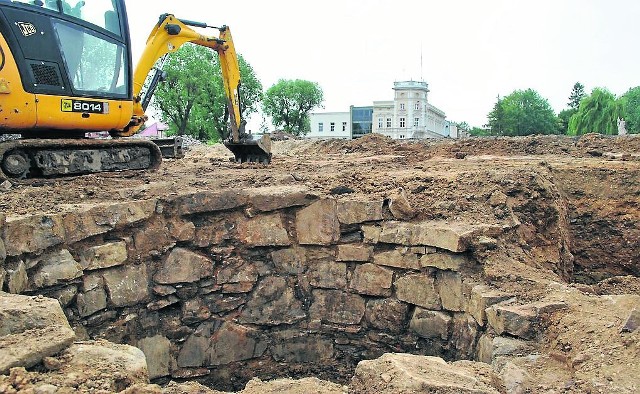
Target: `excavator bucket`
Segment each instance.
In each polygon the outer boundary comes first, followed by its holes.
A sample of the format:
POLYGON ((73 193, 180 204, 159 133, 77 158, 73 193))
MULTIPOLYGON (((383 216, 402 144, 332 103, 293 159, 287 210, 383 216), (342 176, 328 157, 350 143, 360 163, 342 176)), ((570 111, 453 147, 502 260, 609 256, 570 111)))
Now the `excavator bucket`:
POLYGON ((256 140, 246 139, 242 139, 238 142, 229 141, 225 141, 224 144, 234 155, 236 162, 243 163, 255 163, 270 164, 272 156, 271 149, 271 138, 267 135, 263 135, 262 139, 256 140))

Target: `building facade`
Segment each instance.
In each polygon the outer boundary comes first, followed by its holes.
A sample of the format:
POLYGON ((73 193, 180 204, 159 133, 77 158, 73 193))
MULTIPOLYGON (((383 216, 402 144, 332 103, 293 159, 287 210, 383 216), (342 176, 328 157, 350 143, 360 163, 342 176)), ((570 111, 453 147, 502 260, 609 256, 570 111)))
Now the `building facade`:
POLYGON ((449 136, 445 113, 441 110, 428 103, 428 84, 423 81, 403 81, 394 83, 394 101, 375 101, 373 107, 373 127, 372 131, 395 139, 412 139, 441 138, 449 136))
POLYGON ((323 113, 310 113, 309 116, 311 131, 304 137, 312 139, 332 139, 336 138, 341 139, 351 139, 352 135, 350 122, 351 118, 350 112, 327 112, 323 113))

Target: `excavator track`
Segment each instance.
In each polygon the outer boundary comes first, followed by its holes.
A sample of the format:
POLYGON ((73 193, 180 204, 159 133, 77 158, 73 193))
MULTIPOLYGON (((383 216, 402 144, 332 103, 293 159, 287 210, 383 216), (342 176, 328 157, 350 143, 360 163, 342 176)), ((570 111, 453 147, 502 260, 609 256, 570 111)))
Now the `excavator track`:
POLYGON ((48 178, 89 174, 95 173, 132 170, 154 170, 158 168, 162 159, 160 149, 151 141, 132 139, 113 140, 87 139, 19 139, 0 143, 0 179, 15 179, 48 178))

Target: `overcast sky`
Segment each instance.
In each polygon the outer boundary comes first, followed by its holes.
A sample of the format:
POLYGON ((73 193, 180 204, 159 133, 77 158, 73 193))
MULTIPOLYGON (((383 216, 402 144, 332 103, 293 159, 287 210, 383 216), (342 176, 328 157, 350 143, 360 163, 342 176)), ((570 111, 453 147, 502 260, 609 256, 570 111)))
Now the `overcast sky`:
MULTIPOLYGON (((172 13, 180 18, 195 20, 217 26, 225 24, 230 26, 238 52, 250 63, 266 89, 281 79, 305 79, 319 83, 325 94, 324 111, 348 111, 350 105, 372 105, 373 101, 393 99, 393 82, 403 80, 425 80, 430 88, 429 102, 445 112, 449 120, 482 126, 498 95, 505 96, 517 89, 533 88, 548 100, 556 112, 565 109, 573 84, 579 80, 589 93, 594 87, 606 87, 618 96, 640 84, 640 51, 637 46, 640 35, 640 0, 325 0, 321 1, 265 0, 204 1, 200 0, 157 1, 126 0, 132 33, 134 64, 140 55, 149 32, 161 13, 172 13)), ((214 29, 206 34, 218 34, 214 29)))

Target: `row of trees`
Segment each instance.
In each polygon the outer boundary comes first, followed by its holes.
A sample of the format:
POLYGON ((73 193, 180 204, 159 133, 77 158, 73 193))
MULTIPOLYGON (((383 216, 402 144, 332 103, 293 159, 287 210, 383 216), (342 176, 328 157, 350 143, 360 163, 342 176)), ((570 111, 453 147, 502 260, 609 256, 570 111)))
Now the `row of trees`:
POLYGON ((585 93, 584 86, 578 81, 574 86, 569 97, 568 107, 556 115, 548 101, 533 89, 517 90, 503 98, 499 97, 492 110, 488 115, 488 124, 483 128, 469 128, 467 124, 463 122, 458 126, 464 129, 470 130, 472 135, 497 135, 512 136, 536 134, 560 134, 577 135, 589 133, 597 133, 613 135, 618 133, 618 119, 625 119, 627 131, 631 133, 640 133, 640 87, 633 88, 619 98, 604 88, 595 88, 590 95, 585 93))
MULTIPOLYGON (((202 141, 216 142, 228 137, 226 106, 222 75, 217 54, 206 47, 186 44, 168 58, 163 67, 166 77, 165 81, 158 86, 153 99, 152 106, 159 114, 161 120, 169 126, 169 133, 177 135, 190 135, 202 141)), ((263 113, 271 117, 273 125, 296 135, 304 134, 309 131, 309 112, 323 103, 323 91, 317 83, 303 80, 280 80, 263 93, 263 87, 250 64, 240 54, 238 58, 242 83, 241 90, 240 105, 244 117, 248 118, 262 109, 263 113)))

